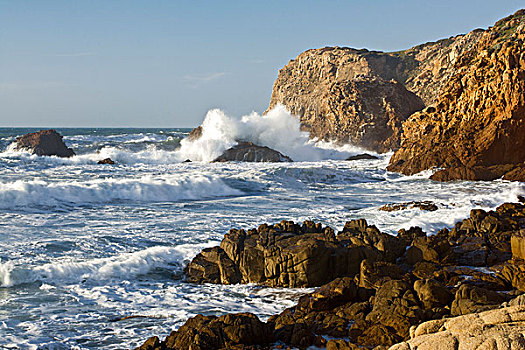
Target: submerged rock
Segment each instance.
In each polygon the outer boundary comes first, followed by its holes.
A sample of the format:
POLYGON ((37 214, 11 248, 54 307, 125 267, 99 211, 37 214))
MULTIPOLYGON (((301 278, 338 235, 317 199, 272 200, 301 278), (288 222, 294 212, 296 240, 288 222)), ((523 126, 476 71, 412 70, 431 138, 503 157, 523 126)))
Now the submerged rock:
POLYGON ((245 162, 291 162, 293 160, 279 152, 268 147, 255 145, 251 142, 239 142, 237 145, 227 150, 220 156, 213 161, 214 162, 240 161, 245 162))
POLYGON ((14 144, 14 150, 26 150, 33 154, 41 156, 73 157, 75 153, 72 149, 67 147, 63 141, 63 137, 55 130, 49 129, 51 130, 42 130, 38 132, 26 134, 15 139, 14 144))

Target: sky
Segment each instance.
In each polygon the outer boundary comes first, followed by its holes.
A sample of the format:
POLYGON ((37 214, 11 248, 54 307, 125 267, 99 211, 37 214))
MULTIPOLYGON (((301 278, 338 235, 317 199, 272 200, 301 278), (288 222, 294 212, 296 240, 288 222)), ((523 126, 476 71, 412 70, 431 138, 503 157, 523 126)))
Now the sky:
POLYGON ((280 69, 304 50, 327 46, 344 46, 384 51, 397 51, 419 44, 490 26, 496 21, 525 6, 523 1, 418 0, 308 1, 253 1, 103 0, 68 1, 40 0, 0 0, 0 127, 22 126, 45 127, 193 127, 199 125, 209 109, 220 108, 230 115, 239 116, 255 111, 261 114, 268 107, 273 83, 280 69))

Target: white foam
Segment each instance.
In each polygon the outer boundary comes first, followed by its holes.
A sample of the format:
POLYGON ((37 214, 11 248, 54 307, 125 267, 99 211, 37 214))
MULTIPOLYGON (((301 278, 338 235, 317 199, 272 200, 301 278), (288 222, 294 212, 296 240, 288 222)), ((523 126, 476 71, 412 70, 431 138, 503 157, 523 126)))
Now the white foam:
POLYGON ((195 255, 204 247, 213 244, 212 242, 206 245, 199 245, 191 244, 172 247, 161 246, 151 247, 144 250, 131 253, 127 253, 107 258, 99 258, 80 262, 72 260, 58 261, 30 268, 19 268, 9 261, 0 264, 0 287, 10 287, 21 284, 39 281, 44 282, 49 285, 64 283, 76 283, 82 281, 96 282, 115 279, 122 280, 130 280, 137 276, 146 274, 157 268, 166 268, 180 273, 185 262, 195 255))
POLYGON ((309 139, 309 133, 301 131, 299 119, 288 112, 283 105, 279 105, 264 115, 260 115, 254 112, 239 118, 229 116, 219 109, 209 110, 202 125, 202 136, 196 140, 185 139, 181 141, 181 147, 178 151, 181 159, 190 159, 196 161, 211 161, 219 156, 227 149, 235 145, 238 140, 249 141, 261 146, 267 146, 289 156, 295 161, 315 161, 327 159, 344 159, 352 153, 362 153, 363 149, 353 146, 348 146, 339 150, 334 144, 327 142, 321 142, 316 145, 317 141, 309 139))
POLYGON ((48 206, 64 204, 108 203, 118 201, 163 202, 173 202, 183 200, 195 200, 229 196, 238 196, 244 194, 239 190, 229 187, 218 176, 193 174, 156 175, 148 175, 137 178, 111 178, 80 181, 47 182, 43 180, 19 180, 12 182, 0 183, 0 208, 7 208, 39 205, 48 206))

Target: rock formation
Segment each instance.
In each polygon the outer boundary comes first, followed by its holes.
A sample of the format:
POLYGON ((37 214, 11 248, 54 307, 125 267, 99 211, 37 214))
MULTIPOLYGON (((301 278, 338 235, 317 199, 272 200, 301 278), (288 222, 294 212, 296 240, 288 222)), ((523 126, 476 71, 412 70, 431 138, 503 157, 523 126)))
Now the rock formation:
POLYGON ((393 346, 388 350, 431 350, 440 349, 444 350, 465 349, 475 349, 512 350, 525 349, 525 306, 521 305, 482 312, 446 319, 435 320, 422 323, 414 330, 410 340, 393 346))
POLYGON ((75 153, 72 149, 67 147, 62 138, 64 138, 55 130, 42 130, 38 132, 26 134, 15 139, 14 144, 14 150, 26 150, 33 154, 41 156, 47 156, 70 157, 75 155, 75 153))
POLYGON ((300 225, 285 221, 275 225, 262 225, 256 230, 230 230, 219 247, 206 249, 191 262, 187 272, 189 281, 220 283, 261 283, 274 286, 310 286, 323 284, 320 288, 300 298, 297 304, 264 322, 250 314, 235 314, 220 316, 196 316, 161 342, 155 336, 142 345, 141 350, 189 349, 189 343, 196 349, 271 349, 276 342, 303 349, 315 344, 329 349, 386 348, 402 341, 396 350, 405 349, 409 346, 428 346, 424 339, 426 333, 438 337, 446 350, 457 341, 468 349, 469 344, 484 344, 493 340, 500 343, 507 336, 519 341, 519 333, 514 332, 509 321, 522 322, 524 296, 510 300, 525 290, 525 265, 521 257, 521 237, 518 233, 525 228, 525 204, 506 203, 493 211, 473 210, 470 217, 460 222, 451 230, 444 229, 429 237, 419 228, 400 230, 396 238, 382 233, 362 220, 353 220, 337 235, 329 228, 310 222, 300 225), (471 322, 470 333, 459 333, 455 319, 471 322), (498 315, 507 317, 506 321, 491 323, 498 315), (500 309, 521 306, 521 310, 500 309), (452 315, 460 318, 443 319, 452 315), (478 332, 484 327, 490 331, 478 332))
POLYGON ((311 137, 352 143, 375 151, 382 152, 398 148, 400 143, 401 125, 411 114, 436 101, 441 88, 455 72, 454 64, 461 55, 471 49, 482 34, 484 30, 476 30, 471 33, 420 45, 404 51, 388 53, 339 47, 329 47, 305 51, 279 71, 279 75, 274 84, 269 109, 281 103, 294 114, 299 116, 303 129, 310 132, 311 137))
POLYGON ((503 177, 512 180, 525 181, 525 10, 520 10, 515 14, 497 22, 494 27, 482 33, 476 46, 458 58, 455 66, 456 72, 442 89, 440 96, 435 105, 413 115, 404 123, 401 148, 392 156, 388 170, 412 174, 431 168, 443 168, 433 175, 432 179, 443 181, 458 179, 477 180, 491 180, 503 177))
POLYGON ((224 153, 212 162, 240 161, 245 162, 291 162, 293 160, 279 152, 268 147, 255 145, 251 142, 239 142, 237 145, 223 152, 224 153))

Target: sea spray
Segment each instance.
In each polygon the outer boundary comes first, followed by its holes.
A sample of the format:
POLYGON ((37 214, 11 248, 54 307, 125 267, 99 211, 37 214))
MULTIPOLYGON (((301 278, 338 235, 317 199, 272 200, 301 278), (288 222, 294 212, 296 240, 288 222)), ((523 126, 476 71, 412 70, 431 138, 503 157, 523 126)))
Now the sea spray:
POLYGON ((229 116, 219 109, 209 110, 202 125, 202 136, 195 140, 185 139, 181 141, 181 148, 177 151, 181 158, 207 162, 214 160, 227 149, 234 145, 239 141, 247 141, 262 146, 266 146, 276 150, 290 157, 295 161, 316 161, 328 159, 344 159, 353 153, 365 152, 363 150, 352 146, 339 150, 334 144, 326 142, 320 142, 321 147, 316 147, 316 140, 310 140, 308 132, 301 131, 299 119, 288 112, 284 106, 278 105, 266 114, 262 116, 254 112, 239 118, 229 116))

